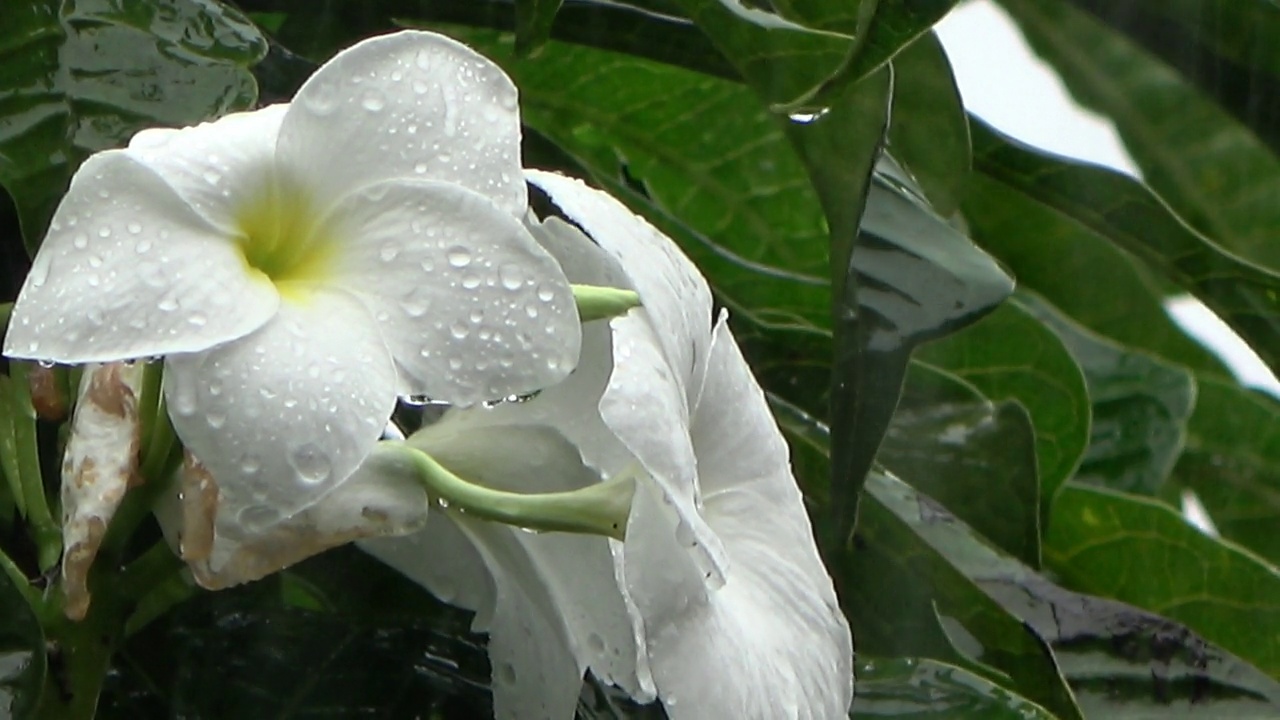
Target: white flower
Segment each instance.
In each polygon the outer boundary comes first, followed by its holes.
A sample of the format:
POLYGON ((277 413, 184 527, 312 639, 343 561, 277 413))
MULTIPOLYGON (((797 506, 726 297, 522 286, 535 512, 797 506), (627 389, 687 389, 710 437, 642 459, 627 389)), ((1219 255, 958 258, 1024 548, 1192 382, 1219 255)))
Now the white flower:
POLYGON ((477 610, 476 629, 489 632, 496 707, 501 718, 570 718, 584 668, 646 700, 656 691, 671 718, 826 719, 846 716, 852 697, 851 635, 816 547, 799 490, 790 472, 787 447, 722 315, 713 327, 710 290, 693 265, 672 242, 607 195, 561 176, 532 171, 528 177, 604 248, 602 253, 574 227, 553 217, 540 227, 541 239, 561 259, 571 280, 596 284, 624 283, 638 292, 645 306, 611 322, 612 333, 599 322, 585 327, 582 360, 574 376, 525 403, 456 411, 410 440, 438 457, 451 451, 450 466, 487 474, 486 481, 524 490, 563 489, 564 476, 498 465, 481 450, 499 441, 516 454, 534 452, 531 432, 553 428, 571 441, 588 464, 609 478, 633 473, 640 479, 624 544, 614 543, 606 562, 606 539, 533 535, 457 517, 453 526, 435 521, 420 535, 362 543, 363 547, 449 601, 477 610), (441 563, 440 557, 467 558, 460 562, 441 563), (482 560, 489 573, 474 568, 482 560))
POLYGON ((75 175, 18 299, 4 349, 8 356, 71 363, 165 356, 165 396, 177 434, 219 481, 220 517, 263 530, 309 506, 348 478, 379 437, 398 395, 423 395, 461 405, 534 390, 563 378, 576 362, 581 333, 571 291, 560 269, 520 223, 527 199, 519 162, 520 132, 515 87, 496 65, 450 39, 424 32, 404 32, 368 40, 338 54, 307 81, 292 103, 229 116, 193 128, 144 130, 126 148, 90 157, 75 175))

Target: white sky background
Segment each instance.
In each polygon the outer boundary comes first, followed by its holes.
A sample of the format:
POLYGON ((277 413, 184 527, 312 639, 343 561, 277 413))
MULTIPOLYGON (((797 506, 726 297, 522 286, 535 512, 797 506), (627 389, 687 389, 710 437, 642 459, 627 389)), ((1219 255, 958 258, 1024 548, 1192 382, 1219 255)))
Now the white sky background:
MULTIPOLYGON (((1006 14, 988 0, 972 0, 958 7, 936 27, 947 51, 966 107, 1005 133, 1048 150, 1116 168, 1136 177, 1140 175, 1109 120, 1076 105, 1053 70, 1035 55, 1006 14)), ((1280 396, 1280 384, 1257 355, 1205 306, 1188 296, 1167 303, 1168 312, 1192 335, 1218 354, 1242 382, 1280 396)))

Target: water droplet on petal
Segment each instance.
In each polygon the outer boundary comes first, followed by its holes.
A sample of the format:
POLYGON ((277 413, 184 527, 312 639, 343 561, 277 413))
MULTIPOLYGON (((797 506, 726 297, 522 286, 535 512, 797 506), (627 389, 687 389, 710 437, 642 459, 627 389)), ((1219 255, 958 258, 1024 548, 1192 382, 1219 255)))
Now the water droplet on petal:
POLYGON ((514 666, 508 662, 504 662, 499 665, 497 673, 497 679, 506 684, 511 685, 515 684, 517 678, 514 666))
POLYGON ((481 280, 479 276, 474 274, 468 274, 463 278, 462 287, 469 290, 475 289, 479 287, 481 283, 481 280))
POLYGON ((179 304, 173 296, 166 296, 157 305, 158 309, 164 312, 172 312, 178 309, 179 304))
POLYGON ((362 98, 361 104, 367 111, 374 112, 382 111, 386 104, 385 98, 379 92, 371 91, 362 98))
POLYGON ((73 239, 73 244, 76 249, 85 249, 88 243, 88 239, 87 235, 83 233, 78 233, 73 239))
POLYGON ((450 369, 456 371, 461 369, 463 364, 461 358, 453 357, 448 359, 448 365, 450 369))
POLYGON ((275 524, 280 520, 280 512, 274 508, 264 505, 253 505, 239 510, 236 520, 247 529, 253 531, 259 530, 275 524))
POLYGON ((451 335, 456 339, 465 339, 470 333, 470 328, 464 324, 458 322, 451 325, 450 330, 451 335))
POLYGON ((224 414, 212 412, 206 416, 206 420, 209 426, 214 429, 221 429, 226 423, 228 417, 224 414))
POLYGON ((240 468, 242 472, 248 475, 256 474, 260 469, 261 465, 260 462, 256 456, 247 454, 240 460, 240 468))
POLYGON ((222 176, 219 172, 209 169, 211 170, 205 170, 202 174, 203 179, 210 185, 216 185, 222 180, 222 176))
POLYGON ((194 313, 186 319, 190 325, 197 327, 202 327, 207 324, 207 320, 206 316, 200 313, 194 313))
POLYGON ((554 291, 550 288, 544 285, 540 285, 537 290, 537 296, 540 301, 544 302, 550 302, 554 297, 554 291))
POLYGON ((522 287, 524 280, 524 276, 522 271, 518 265, 508 263, 499 267, 499 275, 500 281, 504 288, 514 291, 522 287))
POLYGON ((384 262, 392 262, 398 257, 400 249, 397 243, 393 242, 387 242, 380 248, 379 255, 380 259, 384 262))
POLYGON ((149 239, 140 239, 135 246, 135 251, 139 254, 145 254, 152 248, 153 244, 149 239))
POLYGON ((308 484, 318 484, 328 480, 332 472, 332 466, 328 454, 314 443, 306 443, 292 450, 288 459, 290 464, 297 474, 299 480, 308 484))
POLYGON ((447 251, 447 258, 450 265, 456 268, 462 268, 468 266, 472 260, 470 251, 462 246, 454 246, 447 251))
POLYGON ((139 234, 142 230, 142 224, 135 222, 131 222, 127 224, 127 231, 132 234, 139 234))
POLYGON ((99 237, 104 238, 110 237, 112 230, 110 226, 104 225, 98 229, 97 233, 99 237))

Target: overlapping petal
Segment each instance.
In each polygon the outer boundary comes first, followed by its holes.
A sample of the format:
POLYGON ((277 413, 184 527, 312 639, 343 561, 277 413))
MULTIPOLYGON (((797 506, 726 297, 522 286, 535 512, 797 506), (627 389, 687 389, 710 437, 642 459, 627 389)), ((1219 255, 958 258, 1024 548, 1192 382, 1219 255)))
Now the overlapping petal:
MULTIPOLYGON (((490 633, 489 648, 495 694, 495 715, 500 718, 572 718, 585 669, 638 695, 636 630, 615 582, 609 544, 605 538, 555 533, 535 534, 450 513, 448 523, 440 515, 415 539, 377 539, 360 546, 447 600, 477 611, 475 630, 490 633), (446 557, 466 557, 489 572, 476 575, 473 566, 456 575, 446 571, 458 563, 446 557)), ((412 441, 456 473, 488 487, 525 492, 553 492, 579 488, 599 481, 598 475, 584 466, 577 450, 556 431, 546 427, 514 426, 459 431, 444 422, 415 435, 412 441)))
POLYGON ((197 352, 243 336, 262 326, 276 311, 279 296, 269 283, 244 272, 243 258, 234 243, 202 217, 157 174, 123 151, 110 151, 93 156, 83 164, 52 221, 49 232, 17 301, 3 352, 10 357, 45 359, 68 363, 110 361, 183 352, 197 352))
POLYGON ((396 179, 368 186, 341 199, 321 224, 335 235, 351 239, 340 247, 336 283, 361 297, 372 312, 404 377, 404 392, 462 405, 530 392, 561 380, 577 363, 580 341, 578 318, 568 283, 556 261, 543 250, 521 223, 482 196, 457 185, 432 181, 396 179))
POLYGON ((236 238, 242 231, 237 215, 239 210, 250 206, 271 189, 275 179, 276 142, 288 105, 280 104, 249 112, 235 113, 192 127, 180 129, 159 128, 143 130, 132 138, 125 152, 158 174, 184 200, 227 238, 236 238))
POLYGON ((348 477, 376 442, 395 404, 396 370, 372 317, 358 300, 341 292, 318 292, 282 304, 277 315, 265 326, 245 339, 199 354, 170 356, 166 362, 165 393, 174 427, 186 446, 207 466, 222 492, 218 511, 250 530, 265 530, 315 502, 348 477))
POLYGON ((520 128, 515 85, 495 64, 460 43, 433 33, 407 31, 366 40, 338 54, 317 71, 298 92, 281 127, 277 156, 282 172, 311 183, 317 205, 322 210, 352 190, 390 178, 418 177, 458 184, 493 199, 500 208, 517 218, 522 216, 528 201, 520 163, 520 128))

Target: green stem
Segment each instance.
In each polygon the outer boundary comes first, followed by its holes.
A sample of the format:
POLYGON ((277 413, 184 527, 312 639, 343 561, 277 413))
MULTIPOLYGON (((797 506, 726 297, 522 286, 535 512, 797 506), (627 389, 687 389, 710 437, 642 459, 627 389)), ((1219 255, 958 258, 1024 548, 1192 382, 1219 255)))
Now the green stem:
POLYGON ((154 425, 159 412, 163 377, 163 365, 161 361, 149 362, 144 365, 137 408, 141 437, 144 441, 141 450, 144 456, 150 449, 154 425))
POLYGON ((43 606, 43 602, 39 593, 31 586, 27 577, 7 555, 0 551, 0 569, 8 578, 15 588, 23 595, 24 599, 36 615, 40 616, 43 606))
POLYGON ((51 514, 41 472, 36 426, 36 415, 31 399, 28 375, 29 364, 11 360, 10 365, 14 433, 19 477, 33 539, 37 547, 38 563, 42 571, 47 571, 56 565, 61 554, 61 531, 51 514))
POLYGON ((26 502, 17 459, 17 451, 14 433, 15 419, 12 384, 12 379, 4 375, 0 375, 0 466, 18 509, 20 515, 25 518, 27 514, 26 502))
POLYGON ((571 286, 581 322, 610 318, 622 315, 641 304, 638 294, 633 291, 609 287, 576 284, 571 286))
POLYGON ((460 510, 470 516, 537 531, 553 531, 588 534, 624 539, 634 491, 634 479, 629 477, 610 481, 572 491, 535 494, 525 494, 496 490, 476 485, 456 476, 423 451, 401 442, 389 441, 378 444, 379 450, 394 453, 411 464, 431 497, 452 509, 460 510))

